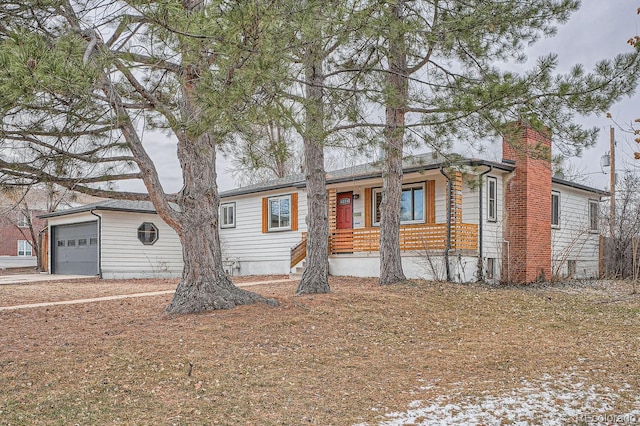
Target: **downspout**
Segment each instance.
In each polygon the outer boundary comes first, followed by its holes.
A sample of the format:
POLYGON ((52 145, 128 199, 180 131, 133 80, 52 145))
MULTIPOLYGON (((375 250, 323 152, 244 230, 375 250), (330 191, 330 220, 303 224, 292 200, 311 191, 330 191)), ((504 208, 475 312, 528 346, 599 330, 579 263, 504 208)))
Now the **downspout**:
POLYGON ((479 242, 477 274, 477 281, 484 281, 484 277, 483 256, 483 194, 483 180, 484 176, 493 170, 493 166, 489 165, 489 169, 485 171, 479 175, 479 221, 478 234, 479 242))
POLYGON ((94 209, 92 209, 88 212, 92 215, 98 218, 98 250, 98 277, 102 279, 101 256, 101 216, 94 213, 94 209))
POLYGON ((449 252, 451 248, 451 181, 449 176, 445 173, 443 168, 441 166, 440 172, 447 180, 447 193, 446 224, 447 235, 446 240, 446 245, 444 253, 445 266, 446 274, 446 279, 449 283, 451 280, 451 274, 449 262, 449 252))

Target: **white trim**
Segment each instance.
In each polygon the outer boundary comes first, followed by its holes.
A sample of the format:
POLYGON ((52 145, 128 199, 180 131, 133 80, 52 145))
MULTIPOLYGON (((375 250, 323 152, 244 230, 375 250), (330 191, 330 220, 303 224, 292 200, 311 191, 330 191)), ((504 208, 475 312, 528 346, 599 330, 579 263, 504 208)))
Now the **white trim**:
POLYGON ((599 200, 593 199, 588 199, 588 209, 589 231, 596 233, 599 231, 599 200), (595 206, 595 219, 592 215, 592 206, 595 206), (594 226, 591 225, 596 225, 594 226))
POLYGON ((137 237, 140 242, 144 245, 148 246, 153 245, 159 240, 159 229, 154 223, 149 221, 146 221, 137 227, 137 237))
POLYGON ((497 178, 492 176, 487 176, 486 181, 487 179, 487 222, 496 222, 497 220, 498 196, 497 192, 498 188, 497 185, 497 178), (493 198, 491 198, 491 188, 493 185, 493 192, 494 190, 493 198), (491 206, 493 206, 493 214, 491 214, 491 206))
MULTIPOLYGON (((282 196, 270 197, 267 200, 267 210, 268 208, 267 217, 267 228, 269 232, 284 231, 291 230, 292 226, 291 220, 292 214, 292 199, 291 194, 282 196), (287 200, 289 205, 288 218, 288 226, 282 226, 280 218, 282 217, 280 214, 278 217, 279 226, 272 226, 272 202, 276 201, 280 204, 284 200, 287 200)), ((278 211, 282 207, 279 204, 278 211)))
POLYGON ((20 228, 28 228, 30 224, 29 217, 27 217, 27 215, 22 212, 19 212, 19 215, 17 221, 17 226, 20 228))
POLYGON ((559 191, 553 190, 551 194, 551 213, 550 211, 551 219, 551 227, 555 229, 559 229, 561 225, 561 196, 559 191), (558 218, 554 218, 554 207, 553 209, 554 200, 553 202, 554 197, 557 197, 557 207, 556 211, 557 217, 558 218), (556 219, 556 223, 554 223, 554 219, 556 219))
POLYGON ((220 228, 235 228, 236 224, 236 202, 229 202, 227 203, 222 203, 220 206, 220 211, 219 215, 220 219, 220 228), (230 222, 226 222, 229 217, 227 214, 228 210, 231 210, 230 222))
POLYGON ((17 255, 20 257, 29 257, 33 256, 33 248, 30 241, 26 240, 18 240, 17 243, 18 250, 17 251, 17 255), (23 246, 22 248, 20 247, 23 246))
MULTIPOLYGON (((426 223, 426 187, 425 182, 416 183, 406 184, 402 186, 402 191, 410 189, 422 189, 422 219, 415 220, 401 221, 401 225, 414 224, 422 224, 426 223)), ((371 202, 371 206, 367 207, 371 209, 372 226, 379 226, 381 221, 376 221, 376 204, 376 198, 378 194, 382 195, 382 188, 373 188, 372 191, 371 202)), ((411 200, 413 205, 413 196, 411 200)))

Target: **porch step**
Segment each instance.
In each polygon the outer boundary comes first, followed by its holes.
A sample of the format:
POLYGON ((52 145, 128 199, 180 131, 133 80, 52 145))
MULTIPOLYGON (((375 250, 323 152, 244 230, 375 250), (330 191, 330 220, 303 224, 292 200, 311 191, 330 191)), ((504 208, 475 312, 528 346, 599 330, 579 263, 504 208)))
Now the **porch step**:
POLYGON ((290 272, 289 277, 292 280, 300 280, 304 271, 306 263, 306 261, 302 261, 295 269, 293 272, 290 272))

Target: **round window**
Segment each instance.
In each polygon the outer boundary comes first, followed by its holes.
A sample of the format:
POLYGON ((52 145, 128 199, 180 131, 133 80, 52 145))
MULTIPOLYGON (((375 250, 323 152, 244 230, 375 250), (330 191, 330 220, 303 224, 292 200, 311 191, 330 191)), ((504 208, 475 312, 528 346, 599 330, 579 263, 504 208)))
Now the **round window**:
POLYGON ((155 243, 158 239, 158 235, 159 233, 157 227, 153 223, 145 222, 138 227, 138 238, 143 244, 147 245, 151 245, 155 243))

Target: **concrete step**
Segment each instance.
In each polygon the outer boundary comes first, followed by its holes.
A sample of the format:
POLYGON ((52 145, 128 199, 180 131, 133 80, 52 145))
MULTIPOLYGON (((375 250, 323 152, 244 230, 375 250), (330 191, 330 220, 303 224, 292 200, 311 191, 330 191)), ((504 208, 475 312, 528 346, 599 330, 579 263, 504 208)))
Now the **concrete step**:
POLYGON ((300 280, 304 271, 305 267, 305 261, 303 261, 298 265, 301 265, 296 267, 294 271, 289 274, 290 279, 295 280, 300 280))

